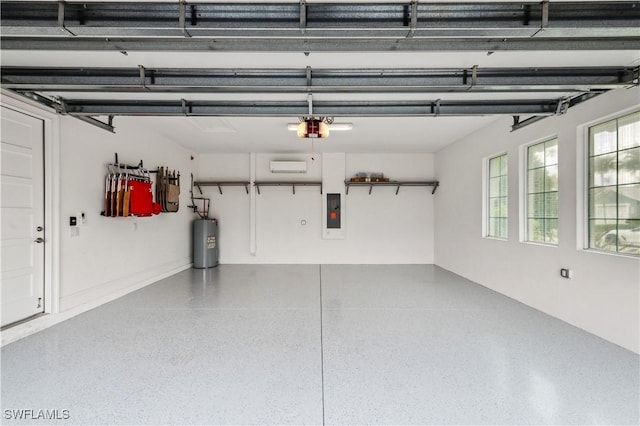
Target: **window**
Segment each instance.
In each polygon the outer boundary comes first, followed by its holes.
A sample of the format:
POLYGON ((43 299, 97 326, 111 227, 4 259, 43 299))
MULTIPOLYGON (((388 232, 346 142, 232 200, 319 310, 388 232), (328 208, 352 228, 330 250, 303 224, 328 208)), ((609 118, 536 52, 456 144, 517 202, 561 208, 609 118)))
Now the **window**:
POLYGON ((507 153, 488 160, 488 184, 487 199, 488 203, 487 214, 487 236, 507 239, 508 233, 508 210, 507 163, 507 153))
POLYGON ((640 111, 589 128, 589 165, 588 220, 589 248, 636 255, 640 254, 640 111))
POLYGON ((526 241, 553 244, 558 244, 558 139, 554 139, 529 146, 526 153, 527 164, 526 185, 526 241))

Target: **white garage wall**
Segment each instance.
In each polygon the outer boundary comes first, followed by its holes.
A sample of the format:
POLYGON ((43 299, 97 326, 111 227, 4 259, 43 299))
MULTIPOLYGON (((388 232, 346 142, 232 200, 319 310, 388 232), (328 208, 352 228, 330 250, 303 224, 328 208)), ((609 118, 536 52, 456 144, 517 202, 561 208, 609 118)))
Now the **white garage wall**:
POLYGON ((512 119, 506 118, 436 153, 437 174, 442 184, 436 195, 435 222, 436 264, 631 350, 639 353, 640 259, 584 251, 576 248, 582 242, 577 223, 577 177, 580 171, 576 166, 578 144, 584 143, 583 124, 638 106, 640 89, 611 91, 570 110, 566 115, 546 119, 512 133, 508 130, 512 119), (522 145, 554 135, 559 137, 559 168, 560 190, 559 246, 551 247, 519 242, 519 192, 518 157, 522 145), (506 151, 509 156, 509 240, 505 241, 482 238, 482 159, 506 151), (569 280, 559 277, 559 268, 571 268, 574 277, 569 280))
MULTIPOLYGON (((214 186, 202 189, 212 200, 212 216, 219 220, 220 263, 433 263, 433 198, 430 187, 401 188, 399 195, 395 196, 395 187, 375 187, 371 196, 366 188, 351 188, 349 195, 343 196, 343 215, 344 239, 322 239, 323 199, 318 187, 297 187, 293 196, 291 187, 262 187, 260 195, 255 194, 256 255, 250 253, 251 229, 251 194, 247 195, 243 188, 223 188, 222 196, 214 186)), ((344 165, 338 164, 334 167, 322 167, 322 156, 318 154, 312 162, 309 155, 291 154, 259 154, 255 155, 255 180, 301 180, 334 182, 343 180, 359 171, 381 172, 395 180, 431 180, 435 178, 432 154, 344 154, 344 165), (270 160, 306 160, 309 172, 302 175, 269 173, 270 160)), ((249 180, 251 176, 251 154, 205 154, 199 156, 197 180, 249 180)), ((341 156, 327 153, 335 161, 341 156)))
POLYGON ((190 202, 189 194, 190 174, 196 162, 190 160, 190 153, 175 143, 154 134, 152 130, 135 124, 135 118, 116 118, 115 123, 117 134, 113 134, 69 117, 62 117, 60 125, 61 162, 60 167, 61 222, 60 243, 60 310, 64 311, 114 295, 129 291, 190 266, 191 260, 191 211, 186 207, 190 202), (99 214, 104 208, 104 182, 107 163, 113 163, 116 151, 122 163, 136 164, 142 159, 146 168, 153 169, 163 165, 180 171, 182 187, 180 212, 142 218, 106 218, 99 214), (78 236, 71 237, 68 217, 78 215, 85 212, 87 223, 80 225, 78 236))

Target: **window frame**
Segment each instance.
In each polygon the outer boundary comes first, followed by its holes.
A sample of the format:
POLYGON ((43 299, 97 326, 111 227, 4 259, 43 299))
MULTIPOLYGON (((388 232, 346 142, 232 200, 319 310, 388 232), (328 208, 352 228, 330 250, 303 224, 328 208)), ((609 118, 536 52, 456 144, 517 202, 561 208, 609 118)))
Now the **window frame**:
MULTIPOLYGON (((580 131, 577 132, 577 173, 578 177, 577 186, 577 212, 576 222, 578 235, 581 236, 577 240, 577 249, 583 251, 595 254, 640 259, 640 254, 629 253, 617 251, 606 250, 595 247, 590 247, 590 161, 591 158, 590 137, 591 129, 597 126, 635 114, 640 113, 640 108, 634 106, 605 116, 600 117, 596 120, 590 121, 579 126, 580 131)), ((617 145, 615 153, 619 152, 617 145)), ((619 186, 616 179, 616 187, 619 186)), ((616 221, 619 219, 616 215, 616 221)))
POLYGON ((483 160, 482 189, 483 187, 482 196, 482 237, 484 238, 502 241, 508 241, 509 235, 509 211, 509 182, 509 156, 507 151, 503 151, 484 158, 483 160), (506 237, 490 235, 490 183, 490 161, 497 158, 505 156, 507 161, 506 171, 507 189, 507 193, 506 198, 507 202, 506 229, 506 237))
MULTIPOLYGON (((520 165, 519 169, 520 183, 520 204, 520 230, 520 242, 535 245, 541 245, 547 247, 557 248, 560 240, 558 234, 558 242, 535 241, 530 239, 528 228, 529 210, 529 193, 528 189, 529 181, 529 148, 536 145, 545 144, 551 141, 556 141, 558 159, 556 164, 558 171, 558 187, 557 191, 558 197, 558 208, 556 220, 558 221, 558 233, 560 233, 560 187, 559 183, 560 169, 560 142, 558 134, 552 134, 528 143, 521 145, 520 154, 520 165)), ((541 193, 546 194, 547 190, 541 193)))

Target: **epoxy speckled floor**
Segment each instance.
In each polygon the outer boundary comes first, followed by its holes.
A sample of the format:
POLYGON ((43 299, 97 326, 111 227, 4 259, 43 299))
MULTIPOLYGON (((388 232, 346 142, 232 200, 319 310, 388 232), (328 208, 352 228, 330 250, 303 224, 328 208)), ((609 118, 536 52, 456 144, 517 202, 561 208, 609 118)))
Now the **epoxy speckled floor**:
POLYGON ((212 270, 188 270, 48 329, 2 348, 2 424, 470 424, 640 424, 640 358, 632 353, 432 265, 223 265, 212 270), (10 419, 11 410, 59 410, 60 418, 67 409, 68 419, 56 421, 10 419))

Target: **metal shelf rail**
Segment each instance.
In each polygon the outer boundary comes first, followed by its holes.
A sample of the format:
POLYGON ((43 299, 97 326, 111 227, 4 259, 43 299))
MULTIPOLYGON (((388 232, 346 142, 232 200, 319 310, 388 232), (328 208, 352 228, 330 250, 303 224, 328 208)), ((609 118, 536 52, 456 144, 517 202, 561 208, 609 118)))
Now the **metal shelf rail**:
POLYGON ((217 186, 218 190, 221 195, 223 194, 222 187, 225 186, 244 186, 247 194, 249 193, 249 189, 250 181, 198 181, 193 183, 195 187, 196 185, 201 195, 202 193, 201 186, 217 186))
POLYGON ((260 194, 260 186, 292 186, 292 191, 295 196, 295 190, 296 186, 320 186, 320 194, 324 193, 322 187, 322 182, 317 182, 315 181, 311 182, 305 181, 300 182, 284 181, 255 181, 254 184, 256 188, 258 194, 260 194))
POLYGON ((350 186, 369 186, 369 194, 371 194, 373 186, 396 186, 396 195, 397 195, 401 186, 433 186, 432 194, 434 194, 439 185, 439 181, 400 181, 378 182, 353 182, 346 180, 345 183, 346 194, 348 194, 350 186))

